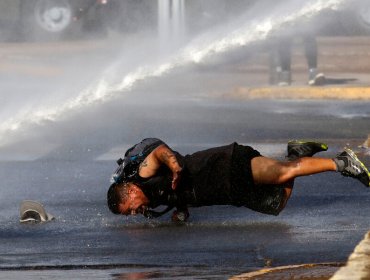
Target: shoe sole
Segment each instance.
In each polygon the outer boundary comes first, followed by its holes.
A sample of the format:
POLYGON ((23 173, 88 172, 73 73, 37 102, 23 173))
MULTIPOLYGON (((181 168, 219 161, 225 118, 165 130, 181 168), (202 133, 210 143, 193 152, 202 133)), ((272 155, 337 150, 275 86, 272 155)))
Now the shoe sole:
POLYGON ((356 161, 360 163, 361 167, 363 168, 367 175, 369 179, 369 183, 367 187, 370 187, 370 173, 367 168, 363 163, 361 160, 359 160, 355 153, 350 149, 348 148, 344 148, 344 152, 345 150, 350 156, 351 157, 356 161))
POLYGON ((329 146, 324 143, 317 142, 311 141, 307 141, 301 140, 303 141, 297 140, 293 140, 288 142, 288 145, 296 145, 294 144, 300 145, 304 144, 313 145, 319 145, 322 150, 323 151, 327 151, 329 146))

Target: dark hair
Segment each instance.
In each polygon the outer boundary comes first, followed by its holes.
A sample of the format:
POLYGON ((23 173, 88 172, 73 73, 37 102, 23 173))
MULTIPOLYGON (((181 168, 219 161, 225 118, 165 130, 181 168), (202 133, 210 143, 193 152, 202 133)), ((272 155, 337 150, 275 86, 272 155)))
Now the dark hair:
POLYGON ((121 214, 118 208, 121 203, 127 199, 127 190, 129 186, 129 184, 125 182, 123 183, 119 183, 121 184, 114 183, 110 186, 108 191, 107 194, 107 201, 108 207, 112 213, 117 214, 121 214))

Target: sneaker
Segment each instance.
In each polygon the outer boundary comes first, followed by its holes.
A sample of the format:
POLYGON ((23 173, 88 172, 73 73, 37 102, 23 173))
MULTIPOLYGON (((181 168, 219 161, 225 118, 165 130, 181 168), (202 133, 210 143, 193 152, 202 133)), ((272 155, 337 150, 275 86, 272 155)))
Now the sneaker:
POLYGON ((294 140, 288 142, 287 151, 288 155, 287 157, 292 160, 303 157, 310 157, 319 152, 326 151, 327 151, 328 147, 326 144, 318 142, 310 141, 304 141, 294 140))
POLYGON ((309 70, 309 75, 308 84, 311 86, 315 86, 324 85, 326 80, 324 74, 322 73, 317 73, 317 69, 316 68, 312 68, 310 69, 309 70))
POLYGON ((368 170, 364 164, 359 160, 355 154, 351 149, 345 148, 343 152, 342 152, 333 159, 337 166, 337 170, 344 176, 355 178, 357 179, 367 187, 370 187, 370 174, 368 170))

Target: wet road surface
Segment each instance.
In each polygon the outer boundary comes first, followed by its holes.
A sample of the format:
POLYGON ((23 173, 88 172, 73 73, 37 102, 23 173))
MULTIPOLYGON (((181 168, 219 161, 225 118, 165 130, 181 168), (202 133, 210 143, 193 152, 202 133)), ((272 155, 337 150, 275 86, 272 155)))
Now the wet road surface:
MULTIPOLYGON (((0 148, 2 186, 0 206, 2 228, 0 232, 0 259, 1 279, 16 279, 20 277, 58 279, 66 278, 139 279, 225 279, 233 275, 269 265, 274 266, 315 262, 343 262, 370 227, 368 216, 370 206, 370 192, 357 182, 334 173, 324 174, 297 179, 293 196, 284 212, 278 217, 265 216, 243 208, 227 207, 205 207, 192 210, 189 224, 178 226, 170 223, 168 215, 152 222, 140 217, 128 218, 111 215, 104 203, 110 175, 115 168, 115 161, 130 146, 145 137, 159 137, 181 153, 190 153, 201 149, 236 141, 243 144, 251 144, 266 155, 284 158, 287 140, 299 138, 317 139, 328 142, 330 148, 323 156, 332 157, 346 144, 353 148, 369 167, 370 163, 368 151, 358 147, 369 135, 370 113, 369 102, 363 101, 241 100, 230 100, 221 98, 223 91, 240 85, 247 73, 242 71, 230 72, 225 65, 214 73, 210 69, 189 67, 172 72, 162 78, 143 81, 132 90, 120 93, 108 101, 94 104, 75 111, 71 111, 56 120, 28 124, 1 136, 8 143, 0 148), (56 216, 56 221, 44 225, 26 226, 18 224, 18 206, 23 199, 34 199, 42 202, 50 213, 56 216), (45 269, 36 271, 27 270, 32 268, 45 269)), ((62 79, 55 85, 47 79, 46 88, 39 90, 31 85, 41 86, 34 76, 27 75, 32 82, 23 84, 17 80, 17 90, 9 91, 14 88, 11 79, 7 80, 9 99, 2 116, 6 119, 13 112, 20 112, 30 106, 63 104, 72 94, 55 90, 56 85, 62 84, 62 79), (25 94, 32 91, 37 97, 25 94)), ((83 87, 82 81, 79 87, 70 82, 67 88, 83 87)))

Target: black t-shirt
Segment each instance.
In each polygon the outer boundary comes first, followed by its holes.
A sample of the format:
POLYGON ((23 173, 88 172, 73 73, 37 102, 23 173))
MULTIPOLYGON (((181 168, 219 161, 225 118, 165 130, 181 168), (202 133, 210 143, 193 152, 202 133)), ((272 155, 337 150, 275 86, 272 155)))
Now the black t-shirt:
POLYGON ((141 188, 150 201, 150 207, 154 208, 160 205, 172 205, 180 208, 186 205, 195 207, 211 205, 231 205, 240 206, 245 205, 248 194, 248 185, 254 184, 251 178, 250 161, 253 157, 260 155, 258 152, 249 147, 241 146, 235 143, 229 145, 213 148, 197 152, 189 155, 183 156, 175 152, 178 161, 183 168, 181 179, 176 191, 171 190, 172 174, 169 168, 163 165, 154 177, 144 178, 137 177, 135 181, 141 188), (242 165, 234 159, 240 160, 240 157, 235 157, 235 147, 242 147, 249 150, 243 158, 246 164, 242 165), (242 180, 237 180, 234 178, 245 178, 242 180))
POLYGON ((185 190, 191 190, 192 196, 187 197, 189 198, 188 204, 195 206, 220 205, 233 204, 231 190, 232 192, 231 179, 231 171, 232 157, 235 144, 230 144, 232 145, 223 146, 200 151, 184 157, 185 168, 182 180, 185 190))

